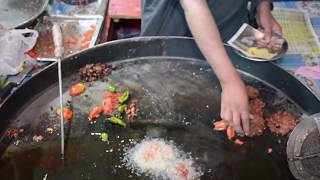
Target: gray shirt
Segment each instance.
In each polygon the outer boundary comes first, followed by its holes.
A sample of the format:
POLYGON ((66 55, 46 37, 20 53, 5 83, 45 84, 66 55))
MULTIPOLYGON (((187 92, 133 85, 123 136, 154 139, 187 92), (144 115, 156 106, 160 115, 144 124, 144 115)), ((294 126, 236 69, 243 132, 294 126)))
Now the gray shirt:
MULTIPOLYGON (((141 36, 191 36, 191 34, 186 21, 183 10, 179 1, 180 0, 142 0, 142 23, 141 36)), ((249 23, 249 16, 250 14, 247 8, 248 0, 208 0, 208 5, 211 12, 214 18, 219 29, 220 34, 223 40, 223 41, 227 41, 240 27, 244 23, 249 23)), ((252 12, 260 0, 252 0, 252 12)))

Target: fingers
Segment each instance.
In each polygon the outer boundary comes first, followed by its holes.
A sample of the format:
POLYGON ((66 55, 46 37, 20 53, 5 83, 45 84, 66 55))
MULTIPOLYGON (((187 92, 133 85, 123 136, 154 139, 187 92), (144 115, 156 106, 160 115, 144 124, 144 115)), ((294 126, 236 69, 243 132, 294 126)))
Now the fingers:
POLYGON ((269 29, 264 29, 264 40, 267 42, 265 43, 269 43, 271 40, 272 36, 272 32, 271 28, 267 28, 269 29))
POLYGON ((258 49, 259 48, 263 48, 267 46, 269 44, 262 38, 260 39, 259 39, 256 41, 258 49))
POLYGON ((244 134, 248 136, 250 131, 249 122, 249 115, 248 111, 243 111, 245 112, 240 113, 237 111, 232 112, 227 110, 221 112, 221 118, 227 121, 230 126, 240 135, 244 135, 244 134))
POLYGON ((242 112, 241 115, 242 125, 244 132, 246 136, 249 136, 250 132, 250 123, 249 118, 250 120, 249 115, 249 114, 246 110, 245 112, 242 112))
POLYGON ((281 26, 276 23, 277 24, 271 27, 273 28, 266 28, 263 30, 264 34, 264 37, 261 39, 259 39, 256 41, 258 49, 259 48, 267 48, 270 53, 274 53, 280 51, 282 47, 284 41, 282 37, 281 38, 282 29, 281 31, 281 26), (275 33, 277 34, 279 35, 275 35, 275 33))
POLYGON ((241 118, 239 113, 237 112, 233 112, 233 121, 232 119, 233 123, 232 126, 236 132, 240 135, 243 135, 244 133, 244 132, 241 125, 241 118))
POLYGON ((229 124, 230 125, 232 126, 233 124, 232 114, 231 111, 227 110, 223 110, 223 108, 221 112, 221 117, 222 119, 227 121, 229 124))

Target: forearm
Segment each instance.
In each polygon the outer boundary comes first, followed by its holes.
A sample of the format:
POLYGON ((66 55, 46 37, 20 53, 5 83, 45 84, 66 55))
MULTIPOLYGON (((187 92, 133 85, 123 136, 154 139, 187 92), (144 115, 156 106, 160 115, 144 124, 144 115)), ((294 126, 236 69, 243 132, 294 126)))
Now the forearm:
POLYGON ((183 6, 187 22, 189 26, 191 32, 197 44, 218 77, 222 85, 229 81, 235 80, 239 80, 239 76, 231 62, 224 48, 218 29, 214 20, 208 8, 206 0, 181 0, 182 6, 183 6))
POLYGON ((267 1, 263 1, 259 3, 256 8, 258 14, 259 13, 271 13, 272 6, 271 3, 270 3, 267 1))
POLYGON ((258 8, 258 6, 260 6, 262 4, 268 4, 268 5, 270 8, 271 11, 273 8, 273 0, 251 0, 251 11, 255 14, 258 8))

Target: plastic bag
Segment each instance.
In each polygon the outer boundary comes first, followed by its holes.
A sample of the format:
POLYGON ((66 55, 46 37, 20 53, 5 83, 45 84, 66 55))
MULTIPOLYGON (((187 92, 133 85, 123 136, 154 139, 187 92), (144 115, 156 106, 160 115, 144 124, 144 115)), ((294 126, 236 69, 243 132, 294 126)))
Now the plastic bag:
POLYGON ((0 33, 0 75, 14 75, 18 73, 21 66, 24 62, 28 62, 29 64, 34 62, 34 60, 27 55, 25 55, 25 52, 27 52, 33 48, 33 47, 36 43, 38 36, 39 35, 37 31, 28 29, 22 29, 20 30, 12 30, 0 33))

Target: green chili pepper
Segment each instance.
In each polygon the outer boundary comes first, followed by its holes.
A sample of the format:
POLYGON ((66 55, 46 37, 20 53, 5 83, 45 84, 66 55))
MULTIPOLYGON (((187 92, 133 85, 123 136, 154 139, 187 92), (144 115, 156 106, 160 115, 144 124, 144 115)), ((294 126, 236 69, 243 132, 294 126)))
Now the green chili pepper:
POLYGON ((125 127, 127 126, 126 122, 125 122, 122 120, 116 117, 113 116, 109 118, 110 123, 111 122, 119 125, 125 127))
POLYGON ((109 84, 107 88, 108 90, 109 91, 113 93, 115 93, 117 89, 116 88, 115 86, 110 85, 109 84))
POLYGON ((103 142, 107 142, 109 137, 108 133, 106 132, 102 132, 104 133, 101 133, 100 137, 103 142))
POLYGON ((119 113, 123 113, 125 111, 126 105, 120 105, 117 109, 119 113))
POLYGON ((125 91, 124 91, 122 95, 118 98, 118 101, 122 104, 128 100, 129 98, 129 91, 127 90, 125 91))

